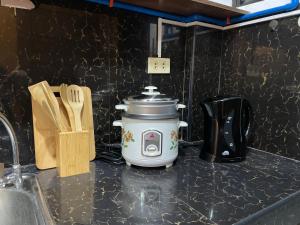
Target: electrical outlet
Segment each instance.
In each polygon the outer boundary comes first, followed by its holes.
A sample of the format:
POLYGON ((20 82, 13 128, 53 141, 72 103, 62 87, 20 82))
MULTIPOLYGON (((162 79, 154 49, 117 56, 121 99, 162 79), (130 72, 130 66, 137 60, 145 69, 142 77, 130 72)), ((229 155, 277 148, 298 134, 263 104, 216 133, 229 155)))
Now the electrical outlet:
POLYGON ((170 72, 170 58, 162 58, 152 57, 148 57, 148 68, 147 73, 150 74, 169 74, 170 72))

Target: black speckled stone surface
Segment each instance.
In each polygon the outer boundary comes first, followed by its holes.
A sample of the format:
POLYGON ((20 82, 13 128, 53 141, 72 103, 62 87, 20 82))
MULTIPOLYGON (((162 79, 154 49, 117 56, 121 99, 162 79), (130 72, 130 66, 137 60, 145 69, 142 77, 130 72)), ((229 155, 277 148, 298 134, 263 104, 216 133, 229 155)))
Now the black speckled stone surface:
POLYGON ((180 155, 175 165, 169 169, 147 169, 114 165, 99 161, 91 162, 91 173, 67 178, 58 178, 55 170, 39 171, 38 178, 54 219, 58 225, 67 224, 84 225, 82 224, 104 225, 128 224, 151 225, 160 224, 165 225, 170 224, 179 225, 195 224, 199 225, 206 224, 232 224, 275 203, 300 190, 300 162, 256 150, 250 150, 247 160, 241 163, 227 164, 212 164, 198 158, 199 149, 194 148, 187 148, 180 151, 180 155))
MULTIPOLYGON (((300 131, 299 76, 299 36, 300 31, 296 17, 281 19, 277 30, 272 32, 267 23, 263 23, 227 31, 209 31, 202 28, 180 28, 172 26, 164 26, 162 56, 171 58, 171 75, 149 75, 145 72, 147 57, 156 55, 156 40, 157 18, 86 2, 82 0, 36 0, 37 8, 31 11, 18 10, 15 17, 13 9, 0 6, 0 111, 7 115, 16 131, 21 151, 20 159, 23 164, 34 163, 34 151, 30 95, 27 86, 46 79, 52 85, 63 83, 74 83, 88 86, 92 88, 96 145, 100 146, 103 142, 107 143, 120 142, 120 129, 112 127, 112 122, 122 115, 113 107, 129 95, 139 94, 145 85, 153 84, 159 87, 160 91, 178 99, 185 104, 190 103, 188 109, 183 113, 182 120, 189 120, 189 140, 202 140, 203 117, 200 107, 200 101, 207 97, 219 94, 240 95, 250 100, 255 112, 255 121, 256 127, 254 143, 250 146, 300 160, 300 150, 299 135, 300 131)), ((11 162, 7 137, 0 139, 0 159, 8 164, 11 162)), ((6 132, 0 127, 0 137, 6 136, 6 132)))
POLYGON ((257 212, 257 213, 251 215, 246 218, 240 221, 235 225, 263 225, 261 224, 268 225, 299 225, 300 223, 300 191, 297 192, 278 202, 277 202, 266 208, 257 212))
MULTIPOLYGON (((103 5, 90 3, 83 0, 36 0, 37 8, 31 11, 17 9, 15 17, 13 9, 0 6, 0 112, 4 113, 12 123, 18 138, 20 149, 20 159, 23 164, 34 163, 34 147, 30 93, 27 88, 31 85, 46 79, 50 85, 58 85, 62 83, 84 85, 90 87, 92 92, 94 122, 96 146, 106 143, 121 142, 120 129, 112 126, 113 121, 121 118, 121 112, 116 110, 114 106, 130 95, 138 94, 149 84, 158 86, 161 92, 177 98, 182 102, 187 102, 185 84, 188 77, 184 75, 185 29, 172 26, 164 26, 165 31, 163 41, 162 52, 163 56, 172 58, 171 75, 150 75, 146 73, 147 57, 156 55, 156 40, 157 18, 114 8, 109 8, 103 5)), ((11 163, 12 159, 9 155, 9 143, 0 139, 0 154, 1 162, 11 163)), ((7 135, 0 125, 0 136, 7 135)))

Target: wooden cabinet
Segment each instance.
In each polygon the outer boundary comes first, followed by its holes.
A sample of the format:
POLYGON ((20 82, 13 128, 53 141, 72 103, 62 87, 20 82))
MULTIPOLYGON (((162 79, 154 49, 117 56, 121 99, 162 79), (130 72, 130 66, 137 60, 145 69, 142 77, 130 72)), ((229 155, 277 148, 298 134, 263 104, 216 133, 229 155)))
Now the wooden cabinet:
POLYGON ((249 13, 247 11, 236 8, 207 0, 120 0, 117 2, 127 3, 125 4, 130 4, 142 7, 170 13, 177 15, 185 16, 189 16, 198 14, 220 19, 224 19, 228 17, 238 16, 249 13))

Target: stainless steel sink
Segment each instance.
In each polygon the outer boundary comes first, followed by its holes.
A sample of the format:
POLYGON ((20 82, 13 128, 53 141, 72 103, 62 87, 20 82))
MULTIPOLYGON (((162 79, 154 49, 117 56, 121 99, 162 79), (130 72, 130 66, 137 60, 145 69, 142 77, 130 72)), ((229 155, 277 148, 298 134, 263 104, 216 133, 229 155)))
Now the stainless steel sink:
POLYGON ((23 187, 19 190, 15 188, 0 188, 0 224, 11 225, 52 225, 54 224, 52 220, 46 203, 44 200, 39 184, 35 175, 31 174, 23 174, 23 187))

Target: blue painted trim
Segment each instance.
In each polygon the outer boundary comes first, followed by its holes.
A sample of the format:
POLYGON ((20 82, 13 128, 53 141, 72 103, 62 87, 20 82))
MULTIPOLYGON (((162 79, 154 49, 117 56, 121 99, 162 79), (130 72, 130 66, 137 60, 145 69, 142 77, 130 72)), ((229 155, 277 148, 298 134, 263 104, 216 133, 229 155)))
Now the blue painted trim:
MULTIPOLYGON (((176 21, 185 23, 197 21, 202 22, 210 23, 218 25, 223 26, 226 24, 224 21, 217 19, 205 16, 199 15, 193 15, 188 17, 182 16, 177 16, 173 14, 167 13, 160 11, 149 9, 142 7, 136 6, 131 4, 121 3, 116 1, 113 6, 113 7, 127 10, 145 14, 149 15, 163 18, 176 21)), ((96 3, 108 6, 109 4, 109 0, 86 0, 86 1, 94 3, 96 3)))
POLYGON ((248 20, 257 18, 269 15, 271 15, 282 12, 286 12, 291 11, 297 8, 299 4, 299 0, 291 0, 291 2, 285 5, 277 7, 270 9, 265 10, 257 12, 244 15, 237 17, 231 19, 231 23, 235 23, 242 22, 248 20))
MULTIPOLYGON (((184 22, 185 21, 185 17, 180 16, 176 16, 176 15, 159 11, 145 8, 129 4, 117 2, 114 2, 114 3, 113 7, 127 10, 132 11, 139 13, 145 14, 157 17, 159 17, 176 21, 180 22, 184 22)), ((94 3, 96 3, 109 6, 109 0, 86 0, 86 1, 94 3)))
MULTIPOLYGON (((130 4, 115 2, 113 7, 123 9, 153 16, 167 19, 185 23, 194 22, 203 22, 221 26, 226 26, 227 22, 224 20, 222 20, 201 15, 194 15, 186 17, 184 16, 178 16, 173 14, 141 7, 130 4)), ((299 4, 299 0, 291 0, 291 2, 285 5, 257 12, 231 18, 231 24, 253 19, 274 14, 278 13, 283 12, 291 11, 297 8, 299 4)), ((96 3, 109 6, 109 0, 84 0, 89 2, 96 3)))
POLYGON ((223 20, 218 19, 205 16, 199 15, 191 15, 193 16, 186 17, 185 20, 186 23, 198 21, 199 22, 204 22, 213 24, 221 26, 225 26, 226 24, 227 23, 223 20))

